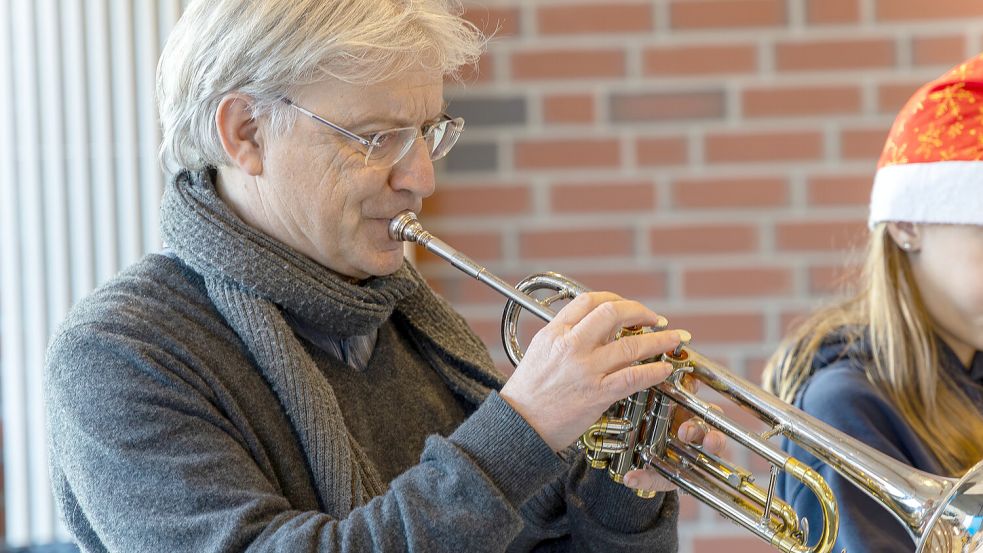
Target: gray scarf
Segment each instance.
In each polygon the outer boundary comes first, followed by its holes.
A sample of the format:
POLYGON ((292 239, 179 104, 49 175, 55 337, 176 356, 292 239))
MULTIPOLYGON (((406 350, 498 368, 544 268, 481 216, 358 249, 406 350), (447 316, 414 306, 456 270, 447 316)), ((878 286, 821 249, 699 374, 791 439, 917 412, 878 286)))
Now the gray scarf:
POLYGON ((473 405, 481 403, 492 388, 500 388, 503 382, 481 341, 441 297, 436 296, 419 274, 406 262, 396 273, 354 284, 281 243, 244 224, 221 200, 214 189, 212 170, 179 173, 165 190, 161 212, 162 238, 181 260, 203 277, 212 302, 246 346, 282 406, 299 438, 323 511, 336 518, 344 518, 353 509, 387 489, 347 429, 334 392, 285 319, 284 311, 311 323, 324 332, 342 338, 370 332, 391 317, 403 323, 414 346, 454 392, 473 405))

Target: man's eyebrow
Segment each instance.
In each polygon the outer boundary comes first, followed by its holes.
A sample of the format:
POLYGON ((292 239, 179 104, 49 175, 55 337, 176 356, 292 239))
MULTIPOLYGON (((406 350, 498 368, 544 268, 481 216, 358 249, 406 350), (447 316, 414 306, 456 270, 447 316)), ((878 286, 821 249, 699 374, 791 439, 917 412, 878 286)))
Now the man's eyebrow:
MULTIPOLYGON (((383 117, 370 118, 360 121, 353 130, 355 132, 371 129, 379 131, 392 128, 412 127, 415 126, 415 122, 393 117, 383 117)), ((422 125, 436 120, 444 113, 450 105, 448 101, 443 101, 439 112, 425 120, 422 125)))

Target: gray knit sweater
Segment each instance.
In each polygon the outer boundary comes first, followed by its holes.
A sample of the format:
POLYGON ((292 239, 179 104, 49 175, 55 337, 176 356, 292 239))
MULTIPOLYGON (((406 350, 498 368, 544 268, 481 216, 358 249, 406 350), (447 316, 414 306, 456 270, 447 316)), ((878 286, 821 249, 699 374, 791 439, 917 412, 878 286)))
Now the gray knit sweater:
MULTIPOLYGON (((341 405, 371 405, 378 418, 367 421, 363 415, 346 411, 344 424, 366 441, 363 425, 378 428, 396 420, 405 427, 415 417, 426 442, 396 441, 397 463, 377 444, 360 460, 366 473, 396 475, 379 494, 339 518, 324 512, 309 460, 297 438, 298 432, 252 354, 213 303, 202 276, 180 260, 151 254, 77 305, 51 345, 45 372, 54 490, 64 518, 83 551, 529 551, 676 551, 676 494, 643 501, 576 458, 565 461, 553 453, 531 427, 493 392, 478 406, 426 417, 363 386, 335 390, 341 405)), ((390 339, 406 332, 397 320, 385 324, 383 354, 375 353, 369 365, 377 372, 390 365, 403 367, 399 374, 423 374, 428 365, 409 339, 390 339)), ((442 379, 415 378, 417 387, 440 387, 442 379)), ((438 389, 429 399, 435 410, 448 399, 438 389)), ((345 379, 330 378, 335 387, 345 379)))

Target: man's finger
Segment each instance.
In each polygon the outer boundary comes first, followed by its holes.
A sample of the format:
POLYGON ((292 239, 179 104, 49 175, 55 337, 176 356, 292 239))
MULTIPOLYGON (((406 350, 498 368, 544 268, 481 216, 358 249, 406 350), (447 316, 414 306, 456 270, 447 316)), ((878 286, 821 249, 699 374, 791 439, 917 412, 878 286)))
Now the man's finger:
POLYGON ((677 487, 667 480, 657 471, 653 469, 636 469, 628 472, 624 478, 624 482, 627 487, 638 490, 643 490, 661 492, 673 491, 677 487))
POLYGON ((577 323, 571 331, 572 337, 585 343, 600 346, 610 343, 611 338, 620 327, 647 326, 652 326, 666 320, 636 301, 621 299, 600 303, 577 323))
POLYGON ((646 388, 654 386, 662 382, 675 370, 669 362, 656 362, 629 366, 606 375, 601 379, 601 388, 606 401, 613 403, 646 388))
POLYGON ((712 428, 702 441, 703 445, 704 451, 717 456, 723 456, 725 453, 727 442, 727 436, 721 432, 713 429, 712 428))
POLYGON ((613 301, 624 299, 616 294, 609 292, 590 292, 581 294, 562 307, 553 320, 554 323, 572 327, 576 325, 586 316, 603 303, 613 301))
POLYGON ((705 452, 720 456, 725 450, 727 439, 726 435, 719 431, 709 426, 706 422, 698 418, 694 417, 687 420, 680 425, 677 434, 679 438, 689 443, 696 445, 702 445, 705 452))
POLYGON ((596 354, 602 360, 605 365, 618 368, 628 365, 634 362, 658 356, 675 348, 679 342, 679 335, 673 329, 655 332, 647 332, 642 334, 626 336, 601 347, 596 354))
POLYGON ((688 443, 698 445, 702 443, 704 439, 710 431, 710 429, 706 422, 696 417, 691 417, 680 424, 677 433, 678 437, 688 443))

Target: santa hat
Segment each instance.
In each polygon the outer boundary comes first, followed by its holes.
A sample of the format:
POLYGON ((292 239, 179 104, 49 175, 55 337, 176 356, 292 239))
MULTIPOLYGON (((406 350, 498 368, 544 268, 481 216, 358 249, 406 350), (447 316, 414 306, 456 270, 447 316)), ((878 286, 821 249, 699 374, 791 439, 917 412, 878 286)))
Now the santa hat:
POLYGON ((962 63, 935 80, 921 87, 901 110, 893 125, 879 161, 871 197, 869 223, 870 228, 883 221, 983 225, 983 53, 962 63))

